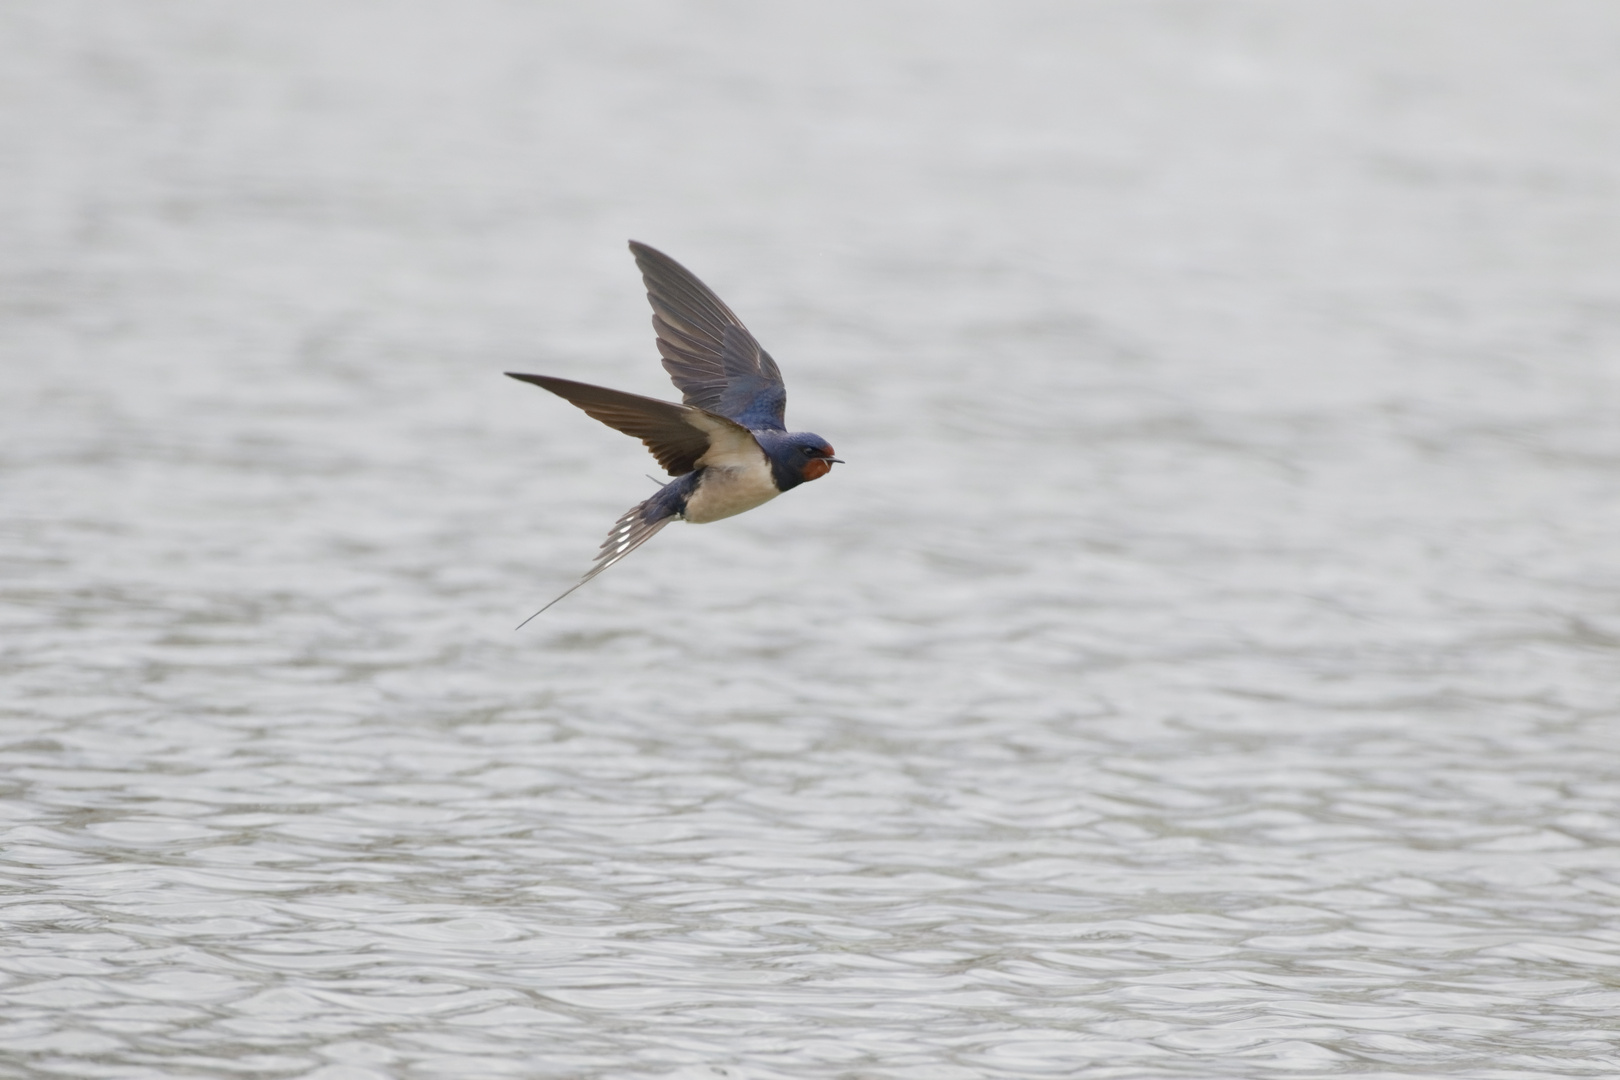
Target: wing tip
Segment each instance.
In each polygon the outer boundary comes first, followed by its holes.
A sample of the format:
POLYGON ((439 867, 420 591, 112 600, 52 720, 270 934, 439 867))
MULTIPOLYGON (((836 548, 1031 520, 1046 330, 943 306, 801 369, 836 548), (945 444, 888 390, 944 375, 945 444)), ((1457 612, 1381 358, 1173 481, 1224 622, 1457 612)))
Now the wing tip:
POLYGON ((574 380, 564 379, 553 376, 514 372, 504 373, 510 378, 540 387, 560 396, 568 397, 560 392, 559 387, 574 386, 586 387, 597 389, 590 384, 579 383, 574 380))

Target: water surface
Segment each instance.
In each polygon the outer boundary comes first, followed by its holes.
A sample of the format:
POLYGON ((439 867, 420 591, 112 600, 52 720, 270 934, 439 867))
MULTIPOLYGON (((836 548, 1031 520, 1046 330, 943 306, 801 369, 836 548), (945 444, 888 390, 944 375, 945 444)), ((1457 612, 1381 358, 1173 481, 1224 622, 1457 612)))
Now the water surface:
POLYGON ((23 1077, 389 1077, 801 1078, 1612 1076, 1619 1070, 1620 526, 1620 14, 1598 3, 1225 3, 440 5, 16 3, 0 9, 0 803, 4 822, 0 1075, 23 1077), (641 448, 500 371, 532 369, 667 397, 626 237, 668 249, 718 288, 784 366, 793 424, 827 435, 849 466, 735 521, 674 529, 517 634, 512 625, 576 579, 616 515, 650 491, 641 448))

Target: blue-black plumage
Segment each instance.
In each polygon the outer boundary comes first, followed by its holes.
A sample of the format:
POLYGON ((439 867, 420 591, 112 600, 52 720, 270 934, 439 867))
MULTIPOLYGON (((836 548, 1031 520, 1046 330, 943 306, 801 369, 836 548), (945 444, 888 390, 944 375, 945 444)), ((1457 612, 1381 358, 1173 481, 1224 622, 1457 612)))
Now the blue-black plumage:
POLYGON ((631 240, 629 245, 645 281, 662 363, 684 398, 682 405, 556 377, 508 372, 509 377, 538 385, 566 399, 601 422, 642 440, 674 480, 619 518, 591 567, 580 581, 534 614, 539 614, 636 549, 672 520, 706 523, 747 511, 798 485, 827 474, 838 459, 825 439, 810 432, 788 433, 784 419, 786 392, 779 368, 732 311, 709 288, 677 262, 653 248, 631 240))

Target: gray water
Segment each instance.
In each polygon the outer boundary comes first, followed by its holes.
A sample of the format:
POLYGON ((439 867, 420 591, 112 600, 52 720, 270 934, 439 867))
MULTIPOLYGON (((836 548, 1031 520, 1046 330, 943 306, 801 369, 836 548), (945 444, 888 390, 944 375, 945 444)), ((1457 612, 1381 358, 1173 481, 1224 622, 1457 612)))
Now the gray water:
POLYGON ((0 811, 4 816, 0 1074, 9 1077, 467 1078, 1600 1077, 1620 1071, 1620 8, 1600 2, 513 3, 21 2, 0 6, 0 811), (824 434, 850 464, 740 519, 673 529, 520 632, 512 626, 579 576, 616 515, 651 491, 643 449, 502 370, 542 371, 668 398, 627 237, 664 247, 716 287, 784 366, 792 424, 824 434))

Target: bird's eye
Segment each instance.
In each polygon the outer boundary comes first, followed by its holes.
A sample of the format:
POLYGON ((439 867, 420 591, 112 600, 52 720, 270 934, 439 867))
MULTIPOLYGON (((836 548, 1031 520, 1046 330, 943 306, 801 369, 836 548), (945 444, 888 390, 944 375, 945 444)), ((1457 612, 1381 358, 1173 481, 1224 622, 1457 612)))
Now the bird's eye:
POLYGON ((813 457, 817 455, 817 451, 816 448, 807 446, 802 448, 802 452, 808 457, 813 457))

